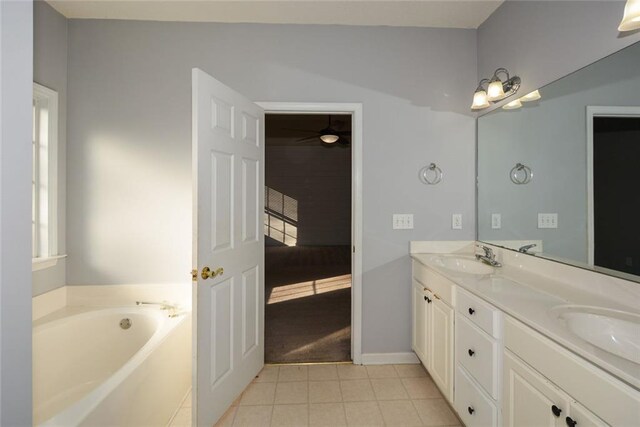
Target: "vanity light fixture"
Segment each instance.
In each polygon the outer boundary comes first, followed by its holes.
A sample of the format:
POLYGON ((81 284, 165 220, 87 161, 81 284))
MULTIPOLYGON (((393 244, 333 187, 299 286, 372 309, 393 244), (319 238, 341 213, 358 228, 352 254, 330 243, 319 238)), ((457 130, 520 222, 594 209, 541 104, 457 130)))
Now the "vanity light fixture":
POLYGON ((508 110, 513 110, 518 109, 522 107, 521 99, 517 99, 515 100, 510 102, 502 106, 503 109, 508 110))
POLYGON ((473 102, 471 108, 473 110, 478 110, 486 108, 490 106, 492 102, 497 102, 510 96, 517 92, 521 83, 521 79, 517 76, 511 77, 505 68, 498 68, 491 79, 482 79, 474 93, 473 102), (499 76, 499 74, 504 74, 506 77, 503 81, 499 76), (486 91, 484 88, 484 83, 488 83, 486 91))
POLYGON ((534 91, 529 93, 521 98, 520 97, 520 101, 525 102, 535 101, 541 99, 541 95, 539 91, 537 90, 534 91))
POLYGON ((618 28, 618 30, 622 32, 635 30, 640 28, 640 0, 627 0, 624 11, 623 18, 618 28))

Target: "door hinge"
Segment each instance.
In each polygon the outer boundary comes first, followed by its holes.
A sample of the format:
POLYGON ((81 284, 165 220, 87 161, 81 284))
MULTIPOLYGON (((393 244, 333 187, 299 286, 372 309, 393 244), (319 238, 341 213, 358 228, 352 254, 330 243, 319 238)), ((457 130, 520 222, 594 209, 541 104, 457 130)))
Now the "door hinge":
POLYGON ((191 272, 192 281, 196 282, 198 279, 198 271, 197 269, 193 269, 191 272))
POLYGON ((356 251, 356 247, 354 246, 351 248, 353 249, 353 253, 357 252, 356 251))

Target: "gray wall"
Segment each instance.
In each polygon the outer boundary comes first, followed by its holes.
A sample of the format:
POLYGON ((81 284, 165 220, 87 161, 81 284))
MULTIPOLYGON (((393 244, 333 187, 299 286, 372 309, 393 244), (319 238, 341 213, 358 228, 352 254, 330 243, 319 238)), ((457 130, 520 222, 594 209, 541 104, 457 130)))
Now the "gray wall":
POLYGON ((32 426, 31 345, 31 165, 32 115, 33 23, 33 9, 31 1, 0 1, 0 232, 0 426, 32 426))
MULTIPOLYGON (((34 6, 34 50, 33 77, 34 81, 58 92, 59 111, 58 138, 59 160, 58 173, 58 254, 66 254, 66 217, 66 155, 67 89, 67 19, 43 1, 35 1, 34 6)), ((34 296, 65 285, 66 279, 66 259, 60 259, 56 266, 42 270, 33 273, 33 292, 34 296)))
POLYGON ((338 147, 327 148, 317 145, 300 147, 267 145, 265 155, 265 179, 267 187, 298 200, 297 245, 351 245, 351 150, 338 147))
POLYGON ((474 158, 475 120, 469 113, 470 91, 476 84, 476 38, 473 30, 324 26, 163 23, 125 21, 73 20, 69 24, 68 231, 68 280, 69 285, 123 283, 187 283, 191 264, 191 151, 190 72, 196 65, 255 101, 362 102, 364 106, 364 140, 363 353, 410 351, 410 267, 408 241, 472 239, 474 235, 474 158), (425 186, 417 180, 418 169, 430 162, 438 162, 446 175, 441 185, 425 186), (415 213, 415 230, 393 231, 392 213, 415 213), (464 214, 464 230, 451 230, 451 213, 464 214))
POLYGON ((480 240, 543 240, 544 253, 584 263, 587 263, 587 151, 586 106, 637 106, 640 99, 640 42, 613 55, 541 89, 542 99, 537 103, 526 105, 518 110, 500 111, 481 117, 478 121, 478 231, 480 240), (519 161, 531 167, 535 178, 527 185, 515 185, 509 181, 509 170, 519 161), (537 229, 537 215, 539 213, 559 213, 558 229, 537 229), (502 213, 502 230, 492 230, 490 224, 491 213, 502 213))
POLYGON ((623 14, 625 0, 579 1, 531 1, 507 0, 478 28, 478 80, 483 77, 491 77, 496 68, 505 67, 522 78, 523 83, 519 93, 526 94, 639 40, 640 32, 619 33, 617 29, 623 14))

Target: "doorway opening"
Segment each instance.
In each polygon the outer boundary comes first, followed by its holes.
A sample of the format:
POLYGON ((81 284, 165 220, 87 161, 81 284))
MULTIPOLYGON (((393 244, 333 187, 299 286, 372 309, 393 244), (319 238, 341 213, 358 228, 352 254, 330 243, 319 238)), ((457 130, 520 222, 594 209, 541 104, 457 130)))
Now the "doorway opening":
POLYGON ((352 181, 352 115, 347 113, 315 113, 297 114, 267 113, 265 117, 265 200, 264 223, 265 247, 265 363, 339 362, 352 361, 352 257, 353 251, 352 208, 353 204, 352 181))

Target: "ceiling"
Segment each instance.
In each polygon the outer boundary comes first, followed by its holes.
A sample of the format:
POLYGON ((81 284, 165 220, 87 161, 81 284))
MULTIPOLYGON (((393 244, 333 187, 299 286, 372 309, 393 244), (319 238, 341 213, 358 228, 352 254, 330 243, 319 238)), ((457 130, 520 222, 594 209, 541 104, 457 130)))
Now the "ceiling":
MULTIPOLYGON (((313 136, 315 131, 319 131, 327 127, 329 123, 329 115, 323 114, 266 114, 265 119, 265 140, 267 146, 295 146, 299 147, 320 146, 325 146, 318 138, 304 142, 298 142, 297 139, 313 136), (311 130, 308 132, 303 130, 311 130)), ((344 131, 351 131, 351 116, 347 114, 331 114, 331 125, 335 130, 344 131)))
POLYGON ((149 0, 47 0, 54 8, 68 18, 198 22, 299 24, 327 24, 415 27, 463 28, 474 29, 484 22, 505 0, 296 0, 171 0, 167 1, 149 0))

